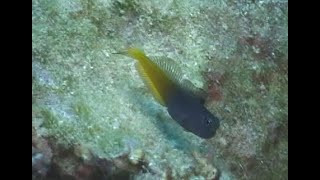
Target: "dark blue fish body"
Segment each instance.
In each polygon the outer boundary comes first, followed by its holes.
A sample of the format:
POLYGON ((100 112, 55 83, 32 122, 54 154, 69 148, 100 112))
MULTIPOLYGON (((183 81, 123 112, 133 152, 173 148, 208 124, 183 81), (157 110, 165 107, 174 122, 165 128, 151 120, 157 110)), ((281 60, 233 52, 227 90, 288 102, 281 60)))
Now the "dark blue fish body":
POLYGON ((177 122, 185 129, 193 133, 202 138, 208 139, 214 136, 216 132, 220 125, 219 119, 206 109, 204 105, 204 100, 194 95, 190 92, 180 88, 175 88, 171 93, 170 97, 167 104, 167 109, 171 117, 177 122))

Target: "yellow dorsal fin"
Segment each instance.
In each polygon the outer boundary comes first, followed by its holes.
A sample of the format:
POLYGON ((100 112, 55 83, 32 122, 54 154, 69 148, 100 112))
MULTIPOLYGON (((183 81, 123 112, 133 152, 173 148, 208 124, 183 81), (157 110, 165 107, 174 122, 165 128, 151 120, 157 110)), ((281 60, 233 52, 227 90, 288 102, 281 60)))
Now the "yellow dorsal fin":
POLYGON ((125 51, 119 52, 115 54, 122 54, 130 57, 138 61, 137 62, 136 67, 140 75, 144 82, 151 91, 154 97, 161 105, 166 106, 167 99, 174 88, 179 87, 187 91, 188 91, 196 96, 203 98, 204 96, 203 90, 194 86, 191 82, 185 79, 182 79, 182 73, 180 69, 176 63, 172 59, 165 57, 149 57, 144 54, 144 52, 139 49, 135 48, 130 48, 125 51))
MULTIPOLYGON (((137 69, 140 75, 144 82, 148 87, 151 91, 154 97, 161 105, 166 106, 167 98, 168 98, 168 94, 173 87, 173 82, 165 71, 161 69, 158 65, 145 55, 144 52, 136 48, 129 48, 127 51, 126 55, 137 60, 139 64, 136 64, 137 69)), ((123 54, 125 53, 121 53, 119 54, 123 54)))
POLYGON ((205 91, 201 88, 196 87, 193 83, 186 79, 183 79, 183 74, 180 68, 176 62, 172 59, 167 57, 160 57, 154 56, 156 57, 150 57, 150 59, 154 62, 164 71, 165 71, 168 76, 173 80, 176 85, 198 97, 201 98, 205 99, 206 93, 205 95, 205 91))
POLYGON ((154 83, 151 79, 148 74, 140 63, 138 63, 137 62, 136 67, 142 79, 146 85, 147 85, 151 92, 153 96, 162 106, 166 106, 166 104, 164 98, 161 94, 159 90, 156 87, 154 83))
POLYGON ((182 80, 182 72, 180 68, 176 62, 172 59, 167 57, 159 56, 150 56, 150 59, 160 67, 169 77, 171 79, 176 83, 180 84, 180 83, 182 80))

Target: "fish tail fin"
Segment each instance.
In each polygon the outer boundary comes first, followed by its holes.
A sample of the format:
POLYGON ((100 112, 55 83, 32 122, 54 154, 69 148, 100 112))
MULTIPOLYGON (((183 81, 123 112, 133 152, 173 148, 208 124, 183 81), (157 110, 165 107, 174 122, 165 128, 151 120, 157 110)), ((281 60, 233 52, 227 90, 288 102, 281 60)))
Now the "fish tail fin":
POLYGON ((152 62, 152 60, 146 56, 146 54, 141 50, 137 48, 128 48, 127 50, 119 52, 116 54, 121 54, 129 57, 134 59, 138 61, 138 63, 136 63, 136 67, 140 75, 144 82, 148 87, 151 91, 154 97, 160 104, 164 106, 166 105, 165 96, 166 92, 165 92, 168 88, 168 81, 167 79, 160 81, 155 81, 158 79, 163 79, 165 76, 164 72, 158 67, 156 63, 152 62))
POLYGON ((127 48, 129 49, 125 50, 114 53, 112 54, 119 54, 127 56, 137 60, 140 62, 146 59, 147 57, 143 51, 137 48, 127 48))

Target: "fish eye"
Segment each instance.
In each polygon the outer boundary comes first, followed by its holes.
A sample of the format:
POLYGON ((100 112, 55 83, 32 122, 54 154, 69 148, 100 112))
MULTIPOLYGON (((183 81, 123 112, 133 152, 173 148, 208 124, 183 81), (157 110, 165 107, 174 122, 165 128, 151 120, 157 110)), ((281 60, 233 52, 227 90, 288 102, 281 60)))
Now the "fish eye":
POLYGON ((206 115, 205 118, 206 125, 210 125, 212 122, 211 118, 207 117, 206 115))

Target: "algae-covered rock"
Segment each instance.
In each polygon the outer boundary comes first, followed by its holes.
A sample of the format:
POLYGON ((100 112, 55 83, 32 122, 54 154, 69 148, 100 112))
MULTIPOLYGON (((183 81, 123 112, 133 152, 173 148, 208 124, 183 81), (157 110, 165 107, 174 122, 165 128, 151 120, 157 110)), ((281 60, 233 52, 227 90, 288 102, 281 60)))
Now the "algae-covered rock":
POLYGON ((257 179, 288 179, 288 15, 288 1, 276 0, 254 1, 205 0, 201 1, 195 0, 163 1, 149 0, 32 0, 32 112, 33 148, 33 174, 33 178, 65 177, 78 179, 103 178, 158 179, 257 179), (221 120, 221 124, 215 136, 207 141, 186 131, 172 120, 165 107, 158 104, 140 78, 132 59, 114 54, 128 47, 136 47, 142 49, 149 56, 165 56, 174 60, 181 68, 183 77, 199 88, 203 88, 206 93, 206 107, 221 120), (36 142, 41 142, 46 146, 35 147, 36 142))

